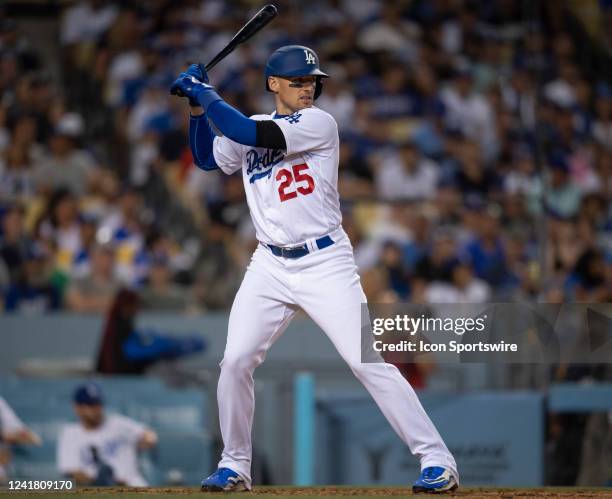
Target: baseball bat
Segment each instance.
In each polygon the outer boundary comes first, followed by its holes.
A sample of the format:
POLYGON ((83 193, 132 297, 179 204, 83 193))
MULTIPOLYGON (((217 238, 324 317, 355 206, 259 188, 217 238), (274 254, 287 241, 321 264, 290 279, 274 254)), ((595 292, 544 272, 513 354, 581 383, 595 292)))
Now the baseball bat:
MULTIPOLYGON (((238 45, 248 40, 267 25, 277 14, 277 10, 274 5, 268 4, 261 9, 237 32, 229 43, 210 61, 205 66, 205 70, 208 72, 219 62, 236 49, 238 45)), ((178 90, 170 92, 184 98, 183 92, 178 90)))
POLYGON ((232 52, 240 44, 248 40, 267 25, 277 14, 277 10, 275 6, 271 4, 268 4, 261 9, 237 32, 229 43, 209 62, 205 66, 206 71, 210 71, 214 66, 232 52))

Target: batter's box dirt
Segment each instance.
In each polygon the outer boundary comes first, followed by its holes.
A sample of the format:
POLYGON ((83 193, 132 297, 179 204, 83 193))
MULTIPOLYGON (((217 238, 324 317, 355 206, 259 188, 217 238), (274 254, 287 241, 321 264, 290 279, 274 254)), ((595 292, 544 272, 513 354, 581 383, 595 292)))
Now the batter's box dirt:
MULTIPOLYGON (((409 487, 330 487, 305 488, 295 487, 255 487, 251 492, 227 494, 213 493, 203 493, 197 488, 97 488, 84 488, 71 492, 61 493, 45 492, 37 493, 0 491, 0 498, 18 495, 24 497, 45 495, 45 499, 74 499, 74 495, 84 495, 93 496, 97 499, 142 499, 144 494, 153 496, 157 499, 166 499, 186 495, 224 499, 247 499, 254 496, 261 498, 268 496, 274 499, 278 499, 298 496, 302 498, 314 498, 340 496, 350 496, 354 499, 359 499, 406 496, 426 498, 432 496, 423 494, 413 495, 409 487)), ((539 498, 555 499, 586 498, 612 498, 612 489, 558 488, 475 488, 461 488, 454 493, 441 495, 445 499, 449 498, 492 499, 516 499, 539 498)))

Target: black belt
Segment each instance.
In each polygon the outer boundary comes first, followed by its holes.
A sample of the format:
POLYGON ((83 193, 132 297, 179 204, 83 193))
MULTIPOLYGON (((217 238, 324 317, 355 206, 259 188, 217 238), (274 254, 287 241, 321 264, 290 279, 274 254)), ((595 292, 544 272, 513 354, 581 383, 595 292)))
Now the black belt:
MULTIPOLYGON (((306 244, 297 247, 289 248, 285 248, 267 244, 266 246, 270 249, 275 256, 293 259, 302 257, 310 253, 310 251, 306 244)), ((316 240, 315 243, 318 249, 323 249, 334 244, 334 240, 328 235, 316 240)))

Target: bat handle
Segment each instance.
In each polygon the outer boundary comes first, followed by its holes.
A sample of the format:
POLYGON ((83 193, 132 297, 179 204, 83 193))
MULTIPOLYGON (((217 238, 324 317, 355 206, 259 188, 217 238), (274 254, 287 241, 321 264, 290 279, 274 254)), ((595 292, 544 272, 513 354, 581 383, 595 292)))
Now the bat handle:
POLYGON ((227 54, 233 51, 235 47, 231 47, 231 49, 228 45, 225 50, 220 53, 213 59, 206 64, 205 67, 206 72, 208 72, 217 65, 217 63, 221 61, 222 59, 226 57, 227 54))
POLYGON ((229 44, 210 61, 204 66, 207 72, 215 66, 236 48, 238 44, 233 40, 229 44))

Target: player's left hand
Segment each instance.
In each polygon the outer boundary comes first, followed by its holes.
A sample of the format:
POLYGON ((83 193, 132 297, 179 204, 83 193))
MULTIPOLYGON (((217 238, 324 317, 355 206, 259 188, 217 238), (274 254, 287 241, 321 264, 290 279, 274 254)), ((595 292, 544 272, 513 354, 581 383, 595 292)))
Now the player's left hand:
POLYGON ((177 95, 183 97, 187 97, 189 100, 191 105, 198 106, 200 105, 197 98, 200 94, 209 90, 214 91, 214 87, 206 83, 204 83, 188 73, 181 73, 179 77, 175 80, 170 89, 170 93, 173 95, 177 95))
POLYGON ((187 70, 180 75, 188 75, 194 77, 201 82, 209 84, 209 78, 206 70, 204 64, 191 64, 187 70))

